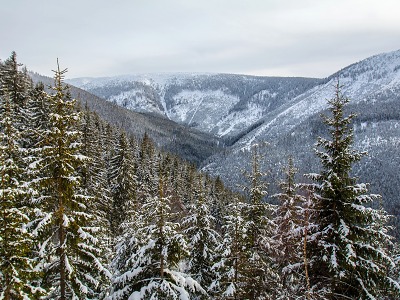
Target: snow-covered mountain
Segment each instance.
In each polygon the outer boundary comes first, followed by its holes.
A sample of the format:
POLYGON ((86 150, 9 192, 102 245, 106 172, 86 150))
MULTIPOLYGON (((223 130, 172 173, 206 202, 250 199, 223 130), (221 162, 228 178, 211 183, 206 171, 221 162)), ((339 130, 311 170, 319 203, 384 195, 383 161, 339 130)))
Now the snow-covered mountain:
POLYGON ((371 192, 383 194, 383 201, 387 209, 393 214, 400 215, 398 208, 398 197, 400 190, 400 50, 374 56, 349 66, 332 75, 320 84, 291 99, 263 117, 254 129, 243 136, 232 145, 229 150, 215 155, 204 162, 203 170, 216 176, 220 176, 233 186, 241 180, 242 176, 239 170, 247 168, 249 161, 249 150, 254 143, 266 142, 270 144, 265 149, 265 163, 270 175, 270 182, 278 181, 282 174, 281 170, 289 155, 293 156, 300 173, 299 180, 306 180, 300 175, 309 172, 318 172, 320 167, 318 160, 312 150, 318 136, 324 136, 326 132, 326 125, 322 123, 320 113, 327 113, 327 99, 333 98, 338 80, 346 97, 350 98, 349 112, 355 112, 357 116, 354 121, 355 148, 367 151, 369 155, 356 165, 354 171, 362 181, 371 183, 371 192))
POLYGON ((213 135, 217 138, 223 138, 226 146, 223 152, 219 150, 209 157, 203 156, 203 170, 211 174, 222 178, 232 187, 243 180, 241 169, 248 167, 249 157, 249 150, 254 143, 267 142, 265 164, 269 170, 271 184, 281 177, 281 169, 288 155, 294 156, 300 175, 306 173, 319 171, 319 163, 312 149, 317 137, 326 134, 326 126, 321 122, 320 114, 326 112, 327 99, 333 98, 337 81, 342 85, 342 92, 351 100, 349 110, 358 114, 354 123, 356 148, 368 151, 369 155, 356 165, 354 171, 364 182, 371 182, 371 192, 382 193, 385 206, 392 213, 400 215, 396 210, 400 188, 400 85, 400 50, 374 56, 349 66, 325 79, 263 77, 223 74, 162 74, 134 75, 105 78, 84 78, 69 80, 70 83, 119 105, 137 111, 158 114, 181 124, 213 135))
POLYGON ((400 50, 394 52, 377 55, 366 59, 360 62, 347 67, 332 75, 322 84, 318 85, 311 89, 287 102, 272 113, 265 116, 262 123, 258 128, 247 135, 239 141, 238 145, 248 147, 256 140, 270 140, 289 132, 295 132, 294 129, 301 123, 306 121, 311 117, 323 111, 327 106, 327 99, 334 97, 334 86, 339 82, 342 87, 342 91, 345 96, 351 99, 351 105, 362 108, 357 112, 362 119, 365 113, 372 114, 367 110, 382 111, 388 105, 394 101, 400 105, 400 50))
POLYGON ((103 78, 82 78, 72 79, 67 82, 71 84, 121 106, 135 111, 160 114, 174 121, 220 137, 227 136, 233 136, 248 128, 259 120, 265 115, 273 111, 289 100, 311 88, 321 81, 317 79, 264 77, 226 74, 201 74, 178 73, 174 74, 151 74, 131 75, 103 78))

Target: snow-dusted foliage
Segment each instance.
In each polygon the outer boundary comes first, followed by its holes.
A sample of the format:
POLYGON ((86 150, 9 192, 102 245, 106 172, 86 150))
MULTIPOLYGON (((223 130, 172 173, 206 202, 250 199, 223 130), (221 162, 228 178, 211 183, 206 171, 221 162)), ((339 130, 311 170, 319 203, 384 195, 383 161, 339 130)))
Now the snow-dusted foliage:
POLYGON ((96 234, 99 240, 98 246, 103 249, 109 258, 111 255, 111 246, 112 242, 111 225, 112 198, 111 189, 109 185, 109 174, 107 150, 108 144, 107 139, 103 133, 102 123, 98 116, 89 111, 87 105, 82 113, 84 115, 81 117, 80 128, 82 133, 81 138, 82 143, 80 153, 88 158, 82 166, 78 170, 81 178, 80 189, 82 194, 90 195, 94 198, 85 203, 88 207, 89 211, 96 215, 96 216, 91 224, 99 229, 96 234))
POLYGON ((32 236, 27 230, 27 225, 30 220, 30 198, 32 194, 29 184, 26 168, 26 150, 22 146, 22 125, 20 115, 24 107, 23 95, 27 95, 27 87, 20 84, 20 74, 14 53, 5 63, 5 67, 1 69, 0 78, 0 299, 27 299, 33 297, 41 291, 31 283, 36 279, 38 274, 34 271, 35 262, 31 255, 34 242, 32 236))
POLYGON ((164 184, 160 176, 159 187, 159 195, 147 198, 140 215, 131 224, 134 230, 128 227, 125 231, 122 241, 117 246, 117 254, 113 262, 114 275, 108 299, 112 300, 127 299, 190 299, 190 294, 206 294, 204 290, 197 281, 184 272, 183 260, 189 256, 189 250, 186 239, 180 231, 180 224, 172 221, 173 217, 170 206, 170 199, 164 195, 164 184))
POLYGON ((280 284, 279 276, 274 259, 274 247, 273 234, 276 227, 272 218, 275 207, 263 201, 263 199, 267 192, 266 187, 267 185, 263 178, 264 173, 260 171, 260 149, 257 145, 253 150, 250 173, 246 174, 249 184, 244 188, 247 193, 247 197, 244 202, 234 197, 234 202, 229 205, 227 209, 228 214, 225 218, 225 223, 223 227, 224 236, 222 244, 218 248, 220 257, 213 267, 216 277, 210 287, 210 291, 219 299, 276 299, 280 284))
POLYGON ((246 297, 253 299, 275 299, 280 286, 280 276, 276 268, 273 257, 275 256, 275 242, 273 238, 276 226, 273 219, 273 215, 276 209, 274 205, 264 202, 264 198, 267 194, 267 184, 265 180, 265 173, 261 171, 261 160, 266 158, 263 154, 264 148, 259 145, 254 145, 252 151, 251 172, 245 174, 247 178, 248 185, 244 187, 247 198, 247 202, 243 209, 243 215, 245 222, 246 231, 244 253, 246 260, 244 271, 246 276, 245 284, 243 288, 247 293, 246 297))
POLYGON ((88 202, 94 200, 91 196, 80 192, 85 191, 80 189, 81 179, 77 172, 78 168, 83 165, 87 158, 79 153, 81 133, 77 127, 81 115, 74 110, 75 101, 70 99, 67 90, 63 85, 63 78, 66 70, 62 71, 58 68, 55 72, 55 84, 53 88, 53 94, 48 96, 47 100, 49 104, 48 126, 40 133, 41 137, 37 150, 37 160, 30 166, 36 170, 37 176, 34 180, 38 194, 34 201, 36 208, 34 212, 35 216, 30 225, 32 232, 38 239, 38 250, 40 262, 38 268, 43 272, 42 287, 48 290, 47 298, 74 299, 93 299, 97 297, 100 283, 108 274, 101 261, 101 250, 98 246, 99 242, 96 236, 97 228, 91 226, 91 219, 95 218, 88 209, 88 202))
POLYGON ((212 269, 216 277, 209 288, 209 293, 215 299, 241 299, 245 297, 245 292, 243 289, 245 282, 245 274, 244 269, 246 262, 243 250, 245 249, 245 239, 247 230, 245 220, 242 215, 243 207, 245 204, 235 197, 227 207, 228 215, 224 217, 223 238, 221 243, 216 249, 219 256, 212 269))
POLYGON ((352 167, 355 162, 359 161, 363 154, 352 148, 353 138, 351 122, 353 115, 345 117, 343 110, 349 100, 342 95, 339 82, 336 86, 335 97, 328 101, 331 116, 325 116, 324 121, 329 127, 330 131, 329 138, 318 138, 316 153, 322 163, 322 171, 318 174, 307 174, 314 183, 307 185, 311 195, 310 218, 317 228, 308 234, 308 246, 311 289, 316 293, 323 289, 328 299, 378 299, 393 292, 395 295, 399 293, 400 287, 396 281, 387 275, 387 270, 393 267, 394 263, 388 253, 388 246, 392 243, 388 231, 387 222, 389 217, 383 209, 375 209, 371 206, 381 196, 368 193, 367 185, 363 183, 357 183, 357 179, 351 176, 352 167))
POLYGON ((127 211, 129 203, 136 200, 136 195, 137 183, 133 161, 133 152, 129 144, 127 136, 122 132, 119 137, 115 156, 110 159, 110 169, 109 178, 111 186, 112 200, 111 211, 109 215, 113 236, 117 236, 121 231, 120 226, 127 218, 127 211))
POLYGON ((280 184, 281 193, 276 194, 273 196, 279 199, 279 204, 275 214, 276 229, 274 235, 274 242, 276 250, 276 263, 280 272, 282 288, 277 299, 296 299, 305 292, 306 283, 304 279, 304 265, 302 264, 304 256, 304 249, 303 244, 305 221, 303 214, 303 210, 305 200, 303 196, 298 193, 299 185, 295 183, 295 175, 297 170, 294 166, 292 157, 289 157, 287 166, 284 170, 285 179, 280 184))
MULTIPOLYGON (((241 194, 226 190, 223 181, 198 172, 194 166, 156 148, 174 149, 190 157, 195 153, 202 153, 216 142, 217 138, 182 127, 167 120, 126 111, 80 91, 89 101, 83 112, 82 107, 76 106, 63 82, 64 71, 56 70, 56 84, 50 91, 41 83, 34 88, 25 71, 19 71, 15 53, 0 66, 0 299, 106 299, 110 300, 123 299, 194 299, 305 299, 309 300, 368 299, 392 300, 399 298, 399 270, 398 245, 392 245, 387 226, 388 216, 379 201, 381 196, 368 194, 367 184, 359 183, 352 174, 363 174, 351 168, 363 155, 352 149, 352 127, 360 133, 373 126, 378 139, 367 138, 354 145, 366 148, 385 140, 380 138, 381 125, 351 124, 352 115, 345 119, 342 107, 347 103, 338 86, 335 99, 325 103, 308 100, 294 110, 286 110, 298 100, 289 101, 291 86, 278 91, 283 83, 299 83, 303 80, 266 80, 277 85, 278 89, 261 87, 261 80, 248 78, 256 85, 243 93, 236 76, 213 76, 191 83, 181 78, 181 84, 172 84, 173 90, 159 106, 155 97, 154 104, 171 116, 173 109, 178 115, 186 111, 190 125, 203 120, 213 96, 225 94, 238 100, 215 131, 224 134, 238 130, 235 116, 245 116, 247 111, 257 112, 246 121, 264 114, 266 124, 248 128, 255 134, 241 144, 251 151, 233 151, 243 166, 248 162, 247 154, 253 155, 246 173, 247 184, 241 194), (315 165, 308 155, 294 153, 296 164, 302 171, 307 164, 322 166, 322 172, 309 174, 307 184, 295 184, 295 168, 290 160, 278 195, 272 200, 267 194, 267 186, 262 169, 268 168, 269 191, 274 190, 274 168, 281 168, 282 158, 294 141, 306 149, 308 140, 317 135, 325 137, 319 139, 317 154, 321 163, 315 165), (307 116, 313 113, 305 109, 315 104, 314 112, 329 106, 332 116, 324 119, 330 131, 326 132, 315 119, 311 125, 297 123, 307 118, 289 116, 289 111, 296 113, 302 108, 307 116), (231 79, 229 86, 221 90, 216 85, 205 98, 192 89, 200 82, 204 89, 219 77, 231 79), (249 147, 258 139, 259 130, 268 129, 271 144, 263 157, 259 146, 249 147), (90 111, 98 105, 102 114, 119 127, 115 128, 90 111), (275 109, 279 110, 281 116, 285 122, 272 121, 275 109), (121 130, 134 127, 133 136, 121 130), (112 275, 103 266, 111 262, 112 275), (278 138, 287 124, 290 130, 278 138), (267 203, 279 199, 279 207, 267 203), (270 161, 272 155, 279 160, 270 161)), ((393 134, 398 135, 398 121, 387 121, 393 134)), ((232 171, 231 161, 225 160, 232 176, 240 177, 242 172, 232 171)), ((243 132, 226 143, 233 143, 247 133, 243 132)), ((358 108, 370 102, 356 101, 358 108)), ((313 100, 325 93, 313 93, 313 100)), ((353 73, 345 70, 345 79, 353 73)), ((387 110, 396 107, 393 100, 387 110)), ((220 154, 229 158, 229 150, 220 154)), ((394 93, 398 87, 390 83, 394 93)), ((397 120, 395 111, 389 115, 397 120)), ((393 75, 400 70, 396 66, 393 75)))
MULTIPOLYGON (((197 191, 194 196, 194 203, 189 208, 187 217, 182 221, 185 228, 184 232, 187 237, 190 251, 190 256, 187 262, 187 273, 195 279, 200 285, 206 289, 209 287, 215 278, 215 274, 212 269, 212 267, 219 258, 216 249, 220 244, 220 237, 219 233, 215 231, 215 219, 211 216, 209 204, 210 200, 205 193, 202 178, 200 177, 197 184, 197 191)), ((205 297, 208 299, 209 295, 205 297)))

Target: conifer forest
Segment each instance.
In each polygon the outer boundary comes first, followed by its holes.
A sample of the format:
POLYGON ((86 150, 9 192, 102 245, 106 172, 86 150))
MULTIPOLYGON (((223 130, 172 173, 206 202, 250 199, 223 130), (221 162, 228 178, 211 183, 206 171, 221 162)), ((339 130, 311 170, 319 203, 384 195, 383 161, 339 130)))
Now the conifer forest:
POLYGON ((392 217, 381 204, 382 197, 369 190, 369 186, 352 173, 354 164, 364 159, 367 154, 354 148, 353 125, 355 115, 345 110, 351 100, 343 95, 339 80, 332 90, 327 112, 320 117, 329 134, 318 138, 310 151, 320 161, 320 171, 299 176, 295 160, 282 157, 283 167, 279 183, 268 182, 264 163, 268 158, 268 147, 260 143, 252 146, 247 170, 236 170, 243 178, 243 184, 237 189, 228 188, 221 178, 211 176, 174 154, 160 149, 147 133, 141 136, 135 136, 109 123, 90 109, 86 103, 72 97, 69 86, 64 82, 67 70, 56 62, 52 85, 34 84, 28 71, 17 60, 15 51, 0 64, 0 300, 44 299, 73 300, 105 299, 110 300, 170 299, 303 300, 400 300, 400 248, 390 225, 392 217))

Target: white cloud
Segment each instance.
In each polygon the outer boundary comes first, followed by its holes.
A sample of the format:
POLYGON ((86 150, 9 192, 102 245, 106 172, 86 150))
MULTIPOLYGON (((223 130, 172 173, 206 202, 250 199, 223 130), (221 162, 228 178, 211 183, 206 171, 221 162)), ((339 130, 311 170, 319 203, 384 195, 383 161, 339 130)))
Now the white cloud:
POLYGON ((12 50, 16 50, 20 60, 30 68, 49 75, 57 57, 70 69, 69 76, 101 76, 139 72, 174 71, 200 71, 246 73, 277 75, 327 76, 348 64, 371 55, 400 48, 400 19, 397 15, 400 10, 400 2, 396 0, 377 1, 373 0, 254 0, 250 1, 236 0, 121 0, 109 1, 101 0, 69 1, 43 0, 39 2, 28 0, 16 0, 3 3, 0 21, 0 35, 2 39, 0 58, 7 58, 12 50))

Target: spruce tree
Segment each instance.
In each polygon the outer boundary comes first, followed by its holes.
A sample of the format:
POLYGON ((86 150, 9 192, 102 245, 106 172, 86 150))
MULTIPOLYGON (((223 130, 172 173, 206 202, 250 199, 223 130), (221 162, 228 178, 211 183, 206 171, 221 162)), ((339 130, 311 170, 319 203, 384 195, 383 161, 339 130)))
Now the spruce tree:
MULTIPOLYGON (((21 64, 17 62, 17 54, 13 51, 10 57, 4 61, 3 67, 1 68, 0 81, 1 88, 0 91, 1 94, 8 94, 8 96, 14 104, 13 107, 16 113, 16 121, 21 122, 24 116, 23 114, 23 110, 26 106, 29 96, 30 89, 29 88, 32 84, 29 78, 26 73, 20 70, 21 64)), ((18 127, 16 128, 20 129, 21 124, 17 123, 18 127)))
POLYGON ((26 159, 26 150, 21 147, 21 133, 16 127, 14 122, 19 119, 13 106, 17 103, 12 101, 15 93, 8 93, 7 88, 2 85, 2 93, 0 96, 0 299, 28 299, 38 295, 39 289, 32 284, 37 274, 34 270, 35 262, 31 255, 31 250, 34 245, 33 239, 27 229, 31 216, 30 202, 31 192, 27 180, 27 173, 25 168, 24 159, 26 159))
MULTIPOLYGON (((196 191, 194 203, 189 208, 188 215, 182 222, 185 227, 184 232, 189 242, 190 256, 187 263, 187 271, 203 288, 208 289, 211 284, 215 279, 215 275, 212 270, 212 266, 216 263, 217 257, 217 253, 216 249, 220 243, 220 236, 214 229, 215 219, 210 215, 209 201, 206 197, 201 176, 199 176, 196 191)), ((210 296, 204 296, 206 300, 210 296)))
POLYGON ((53 94, 48 96, 49 108, 49 128, 43 131, 40 143, 40 155, 36 163, 37 176, 35 180, 39 194, 35 201, 37 208, 34 222, 35 228, 33 232, 39 240, 39 254, 44 275, 42 285, 48 292, 48 298, 67 299, 95 299, 98 295, 100 282, 106 278, 108 272, 103 266, 101 260, 101 251, 96 233, 98 229, 92 226, 93 216, 89 210, 88 202, 93 199, 90 195, 82 194, 81 179, 78 174, 78 170, 88 159, 80 153, 81 141, 81 133, 78 127, 80 116, 75 109, 75 100, 72 100, 68 92, 68 87, 63 84, 64 75, 66 71, 59 68, 55 71, 55 84, 53 88, 53 94))
POLYGON ((222 242, 216 249, 218 259, 212 267, 212 272, 216 275, 209 288, 209 292, 213 299, 245 299, 246 295, 246 290, 244 289, 246 282, 246 278, 245 267, 247 262, 245 253, 247 225, 243 216, 243 208, 246 204, 237 197, 234 197, 232 202, 227 207, 227 212, 229 212, 224 218, 224 225, 222 226, 223 236, 222 242))
POLYGON ((48 129, 49 123, 49 110, 48 95, 45 91, 44 83, 38 83, 30 92, 30 96, 27 103, 27 115, 30 121, 27 130, 26 129, 27 143, 30 151, 30 155, 35 156, 36 154, 36 149, 38 144, 41 139, 41 133, 48 129))
POLYGON ((112 205, 110 217, 111 228, 114 238, 122 232, 120 226, 127 218, 128 201, 134 201, 136 204, 136 196, 137 180, 134 168, 133 153, 130 147, 128 139, 125 133, 120 133, 118 147, 115 155, 110 162, 111 170, 110 176, 111 180, 112 205))
POLYGON ((311 288, 314 294, 330 299, 380 299, 391 292, 397 295, 400 290, 399 285, 387 275, 387 270, 394 266, 393 261, 388 254, 388 247, 391 243, 387 225, 388 215, 383 209, 375 209, 370 205, 381 196, 368 193, 367 185, 363 183, 357 183, 357 178, 353 177, 351 173, 353 164, 360 160, 364 154, 352 148, 353 140, 353 132, 351 122, 354 117, 353 113, 345 117, 344 110, 349 101, 342 93, 338 82, 335 92, 335 98, 328 100, 330 116, 323 116, 324 123, 329 127, 329 138, 318 137, 316 153, 320 160, 323 170, 318 174, 308 174, 309 178, 313 180, 313 184, 308 185, 311 195, 310 219, 318 228, 308 234, 309 267, 311 288))
POLYGON ((298 194, 299 184, 295 184, 295 175, 298 170, 294 167, 293 158, 289 157, 287 166, 284 170, 285 178, 279 185, 282 192, 273 196, 279 199, 279 204, 275 216, 276 231, 274 236, 277 253, 275 260, 281 275, 281 290, 277 299, 298 299, 299 295, 304 294, 304 275, 302 263, 303 257, 303 246, 302 242, 303 236, 303 225, 304 221, 302 216, 303 210, 302 206, 305 200, 303 195, 298 194))
POLYGON ((261 170, 261 151, 260 146, 254 145, 252 151, 251 171, 247 175, 248 185, 244 188, 247 193, 247 204, 244 208, 244 219, 246 223, 245 253, 246 257, 246 265, 244 270, 246 277, 244 289, 247 293, 246 297, 253 299, 275 299, 275 293, 279 284, 279 276, 272 259, 274 250, 273 232, 275 231, 275 225, 272 218, 275 209, 274 205, 264 202, 264 197, 267 193, 267 184, 264 179, 265 174, 261 170))
POLYGON ((113 262, 114 275, 108 299, 167 299, 189 299, 190 294, 205 293, 198 282, 183 272, 182 265, 184 259, 188 257, 189 251, 186 240, 180 231, 179 224, 170 220, 173 219, 169 197, 165 195, 163 177, 159 178, 159 194, 148 198, 142 209, 142 216, 133 220, 131 226, 124 226, 125 230, 124 239, 117 245, 116 256, 113 262))

